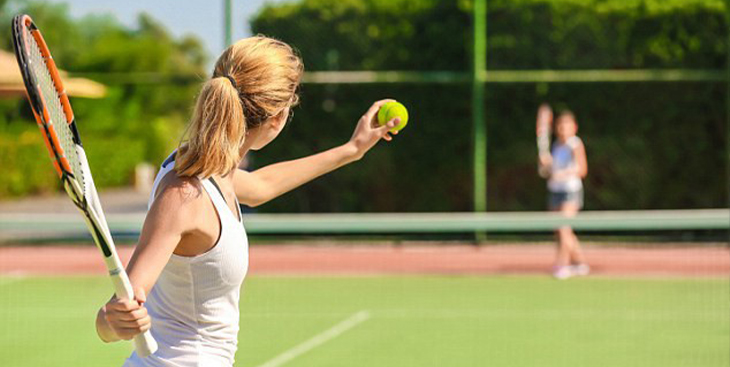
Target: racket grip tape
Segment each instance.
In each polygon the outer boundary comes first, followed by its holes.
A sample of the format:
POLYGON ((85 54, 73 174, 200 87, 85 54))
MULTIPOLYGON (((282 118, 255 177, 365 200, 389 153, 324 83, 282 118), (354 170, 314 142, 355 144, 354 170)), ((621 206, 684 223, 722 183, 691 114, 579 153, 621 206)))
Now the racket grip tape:
MULTIPOLYGON (((134 293, 131 284, 125 271, 121 268, 117 268, 109 271, 110 276, 114 285, 117 297, 132 300, 134 299, 134 293)), ((140 357, 144 358, 152 354, 157 350, 158 346, 155 340, 152 336, 149 330, 141 334, 136 335, 133 340, 134 345, 136 352, 140 357)))
POLYGON ((155 340, 152 336, 149 330, 145 332, 134 337, 134 345, 136 352, 140 357, 144 358, 152 354, 157 350, 158 346, 155 340))

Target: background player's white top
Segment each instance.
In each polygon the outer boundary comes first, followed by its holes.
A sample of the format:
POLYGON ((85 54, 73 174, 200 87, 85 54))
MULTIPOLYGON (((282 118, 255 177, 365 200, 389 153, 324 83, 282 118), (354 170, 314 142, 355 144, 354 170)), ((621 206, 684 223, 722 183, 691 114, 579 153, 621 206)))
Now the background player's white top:
MULTIPOLYGON (((552 151, 552 172, 560 171, 568 169, 572 169, 576 167, 576 161, 572 150, 583 144, 580 138, 576 136, 572 136, 566 140, 564 144, 557 141, 553 144, 552 151)), ((578 174, 572 174, 557 180, 552 175, 547 184, 549 192, 576 192, 582 190, 582 181, 578 174)))
MULTIPOLYGON (((201 180, 202 185, 213 203, 221 224, 221 232, 217 244, 206 253, 192 257, 172 255, 150 293, 145 304, 152 319, 152 334, 159 345, 157 352, 146 358, 141 358, 134 352, 123 366, 185 366, 206 367, 233 366, 237 344, 237 336, 239 329, 239 307, 240 289, 248 267, 248 242, 244 227, 239 219, 241 214, 239 209, 238 217, 230 210, 217 187, 209 179, 201 180)), ((159 182, 175 165, 169 157, 157 175, 149 203, 151 205, 159 182)))

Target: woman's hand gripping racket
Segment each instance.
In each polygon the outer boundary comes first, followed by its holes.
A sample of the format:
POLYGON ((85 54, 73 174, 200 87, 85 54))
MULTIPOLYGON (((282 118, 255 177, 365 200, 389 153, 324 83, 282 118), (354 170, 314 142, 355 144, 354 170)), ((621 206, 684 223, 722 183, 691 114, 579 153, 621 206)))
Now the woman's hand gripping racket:
POLYGON ((551 156, 550 149, 550 139, 552 127, 553 113, 551 108, 547 103, 543 103, 538 110, 536 122, 536 131, 539 163, 538 161, 538 172, 541 177, 545 178, 549 177, 550 173, 551 156))
MULTIPOLYGON (((118 297, 134 301, 133 289, 121 262, 116 252, 112 237, 102 209, 76 125, 71 107, 54 61, 40 32, 28 15, 18 15, 13 20, 12 28, 15 53, 24 81, 29 101, 56 170, 62 181, 65 190, 82 213, 96 244, 101 251, 118 297)), ((134 338, 135 349, 140 356, 145 357, 155 352, 158 346, 148 330, 134 338)))

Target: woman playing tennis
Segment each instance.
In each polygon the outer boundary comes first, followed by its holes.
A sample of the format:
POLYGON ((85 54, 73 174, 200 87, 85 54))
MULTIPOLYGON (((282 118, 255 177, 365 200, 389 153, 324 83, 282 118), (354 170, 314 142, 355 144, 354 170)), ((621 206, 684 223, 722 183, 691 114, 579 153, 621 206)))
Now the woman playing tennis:
POLYGON ((380 127, 374 120, 380 105, 390 100, 376 101, 360 119, 350 140, 341 146, 301 159, 274 164, 249 173, 237 168, 249 150, 259 150, 275 139, 287 122, 291 108, 299 102, 296 92, 303 69, 302 61, 287 44, 267 37, 258 36, 241 40, 225 50, 216 63, 212 78, 204 84, 198 97, 186 140, 162 165, 155 181, 140 239, 127 269, 136 294, 136 300, 112 299, 99 310, 96 323, 98 335, 105 343, 130 338, 149 329, 160 347, 153 355, 142 359, 134 352, 126 361, 125 366, 233 366, 239 327, 239 292, 248 267, 248 243, 238 203, 257 206, 281 195, 319 176, 359 159, 381 139, 391 141, 388 131, 399 122, 397 118, 380 127))
MULTIPOLYGON (((545 157, 540 157, 541 168, 549 174, 547 185, 549 193, 548 207, 552 211, 558 211, 567 216, 574 216, 583 206, 583 189, 582 180, 587 174, 588 169, 585 148, 580 138, 576 135, 578 128, 577 122, 573 113, 569 111, 562 111, 556 120, 555 129, 557 138, 552 147, 550 154, 545 157)), ((590 268, 586 263, 581 249, 579 240, 570 226, 563 226, 556 231, 558 249, 553 276, 558 279, 565 279, 575 275, 588 275, 590 268)))

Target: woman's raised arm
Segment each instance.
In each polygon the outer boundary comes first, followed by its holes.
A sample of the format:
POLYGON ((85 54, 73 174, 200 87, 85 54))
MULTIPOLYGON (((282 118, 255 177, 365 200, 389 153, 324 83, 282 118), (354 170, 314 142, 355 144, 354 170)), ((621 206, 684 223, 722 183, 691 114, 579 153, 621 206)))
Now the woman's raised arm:
POLYGON ((236 170, 234 174, 234 186, 236 194, 240 202, 249 206, 254 207, 271 200, 297 187, 318 177, 359 159, 382 138, 388 141, 393 140, 388 131, 399 123, 399 119, 393 119, 383 126, 379 126, 376 120, 376 115, 381 105, 393 100, 381 100, 374 103, 370 108, 360 119, 350 140, 342 145, 304 158, 272 164, 252 172, 247 172, 243 170, 236 170))

